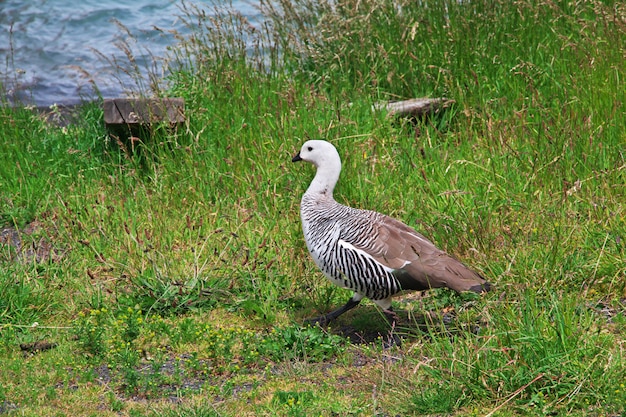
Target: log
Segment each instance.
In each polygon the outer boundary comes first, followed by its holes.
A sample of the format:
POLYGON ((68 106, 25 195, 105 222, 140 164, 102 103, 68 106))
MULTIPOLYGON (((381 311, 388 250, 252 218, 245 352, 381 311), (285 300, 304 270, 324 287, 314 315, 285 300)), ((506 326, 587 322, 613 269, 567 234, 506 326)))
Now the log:
POLYGON ((390 117, 421 117, 435 113, 448 107, 456 101, 445 98, 415 98, 407 100, 391 102, 377 102, 372 107, 372 111, 386 110, 390 117))
POLYGON ((56 342, 41 341, 36 342, 20 344, 20 350, 31 353, 41 352, 52 349, 58 346, 56 342))

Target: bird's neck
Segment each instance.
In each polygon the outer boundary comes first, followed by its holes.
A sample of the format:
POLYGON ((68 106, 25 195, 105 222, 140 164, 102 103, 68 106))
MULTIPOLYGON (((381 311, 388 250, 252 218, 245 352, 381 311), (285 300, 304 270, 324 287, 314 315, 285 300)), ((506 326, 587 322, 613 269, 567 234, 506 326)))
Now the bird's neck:
POLYGON ((337 165, 319 166, 317 169, 316 174, 306 192, 308 194, 314 194, 323 195, 332 199, 335 186, 338 181, 341 168, 341 164, 337 165))

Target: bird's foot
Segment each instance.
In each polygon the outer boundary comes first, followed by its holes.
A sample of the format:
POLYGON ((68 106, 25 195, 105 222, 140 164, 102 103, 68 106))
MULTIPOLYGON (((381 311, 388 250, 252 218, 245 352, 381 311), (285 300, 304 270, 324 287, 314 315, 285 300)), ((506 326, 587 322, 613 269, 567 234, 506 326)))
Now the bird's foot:
POLYGON ((305 324, 318 325, 323 327, 328 325, 332 321, 339 317, 339 316, 352 309, 358 305, 362 297, 357 297, 356 294, 348 300, 346 304, 337 309, 319 317, 314 318, 305 320, 305 324))
POLYGON ((325 327, 335 318, 333 317, 329 317, 329 315, 323 315, 321 316, 307 319, 303 320, 305 325, 316 326, 325 327))
POLYGON ((393 330, 395 328, 396 324, 399 320, 399 318, 396 312, 391 308, 382 311, 393 330))

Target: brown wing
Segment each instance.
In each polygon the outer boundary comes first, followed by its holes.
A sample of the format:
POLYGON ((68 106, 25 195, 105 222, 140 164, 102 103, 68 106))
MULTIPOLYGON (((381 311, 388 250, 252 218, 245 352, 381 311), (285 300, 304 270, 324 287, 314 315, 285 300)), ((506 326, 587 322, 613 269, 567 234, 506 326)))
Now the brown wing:
POLYGON ((424 290, 431 288, 447 287, 459 292, 466 291, 482 292, 489 291, 490 285, 482 276, 437 247, 425 237, 403 223, 385 215, 379 215, 374 221, 374 232, 376 236, 369 248, 358 248, 367 252, 379 262, 395 270, 394 274, 401 284, 403 289, 424 290))

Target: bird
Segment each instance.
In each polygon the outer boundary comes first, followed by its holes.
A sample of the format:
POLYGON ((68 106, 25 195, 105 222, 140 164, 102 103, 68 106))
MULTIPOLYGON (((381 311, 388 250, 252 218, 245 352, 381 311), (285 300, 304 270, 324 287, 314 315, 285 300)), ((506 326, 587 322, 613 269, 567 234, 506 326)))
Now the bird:
POLYGON ((302 146, 299 152, 292 158, 292 162, 304 161, 313 164, 316 168, 315 176, 301 199, 300 214, 305 243, 310 254, 317 266, 332 283, 353 292, 351 298, 342 306, 308 322, 325 325, 357 306, 363 298, 368 298, 381 308, 393 331, 398 318, 392 307, 392 297, 407 291, 420 291, 444 287, 460 292, 469 291, 480 293, 490 291, 491 285, 482 275, 439 248, 424 236, 400 221, 378 212, 350 207, 334 201, 333 192, 341 173, 341 157, 333 144, 323 140, 308 140, 302 146))

